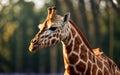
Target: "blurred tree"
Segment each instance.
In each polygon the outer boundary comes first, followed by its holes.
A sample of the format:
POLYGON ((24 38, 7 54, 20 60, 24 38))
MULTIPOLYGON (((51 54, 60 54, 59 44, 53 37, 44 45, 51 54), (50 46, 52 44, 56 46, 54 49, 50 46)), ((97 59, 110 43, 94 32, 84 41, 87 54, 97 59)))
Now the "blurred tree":
POLYGON ((97 39, 101 37, 100 31, 99 20, 98 22, 99 15, 98 17, 99 11, 99 6, 97 2, 99 1, 95 0, 90 0, 91 8, 93 16, 94 30, 94 35, 95 33, 94 39, 95 45, 94 43, 95 47, 100 47, 101 43, 100 45, 100 39, 97 39))
POLYGON ((82 19, 80 20, 82 20, 85 31, 86 32, 85 35, 88 39, 90 39, 89 36, 89 27, 87 17, 86 13, 85 4, 84 0, 80 0, 78 1, 79 3, 79 8, 82 19))
POLYGON ((78 23, 77 20, 75 13, 74 7, 71 1, 72 0, 66 0, 64 1, 67 7, 67 8, 71 13, 71 19, 78 25, 80 24, 78 23))
POLYGON ((37 27, 38 24, 43 22, 45 20, 47 13, 47 7, 54 5, 57 7, 57 13, 61 15, 65 14, 67 11, 71 12, 71 18, 79 27, 85 35, 89 41, 93 40, 90 44, 94 47, 100 47, 104 50, 105 54, 109 55, 120 67, 120 55, 119 57, 120 49, 120 1, 118 0, 104 0, 106 1, 100 0, 78 0, 80 1, 72 0, 52 0, 48 1, 46 0, 46 2, 43 7, 39 9, 35 9, 35 3, 32 2, 34 1, 20 0, 3 0, 8 2, 3 4, 2 0, 0 0, 0 67, 0 72, 26 72, 45 73, 62 72, 63 74, 64 68, 62 53, 62 48, 60 43, 56 46, 48 47, 37 52, 33 54, 30 53, 28 49, 29 43, 31 39, 39 30, 37 27), (87 4, 90 4, 91 8, 88 11, 85 7, 89 7, 87 4), (91 34, 93 35, 91 40, 91 34))
POLYGON ((109 0, 113 8, 120 17, 120 0, 109 0))

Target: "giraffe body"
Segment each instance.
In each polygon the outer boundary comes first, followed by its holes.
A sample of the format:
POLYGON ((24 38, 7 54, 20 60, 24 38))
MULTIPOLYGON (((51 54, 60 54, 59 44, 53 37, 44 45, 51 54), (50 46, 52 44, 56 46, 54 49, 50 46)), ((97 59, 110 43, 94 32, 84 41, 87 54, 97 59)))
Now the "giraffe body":
POLYGON ((62 42, 63 46, 63 52, 65 67, 65 71, 64 75, 120 75, 120 72, 116 64, 110 59, 103 54, 103 52, 99 51, 101 49, 96 49, 92 50, 87 41, 81 32, 72 21, 71 19, 70 21, 70 13, 68 13, 63 17, 55 13, 56 9, 55 7, 51 7, 49 8, 48 9, 48 14, 47 18, 44 23, 39 25, 40 30, 32 40, 30 46, 29 45, 29 50, 32 52, 38 50, 36 49, 42 48, 53 45, 57 44, 58 42, 62 42))

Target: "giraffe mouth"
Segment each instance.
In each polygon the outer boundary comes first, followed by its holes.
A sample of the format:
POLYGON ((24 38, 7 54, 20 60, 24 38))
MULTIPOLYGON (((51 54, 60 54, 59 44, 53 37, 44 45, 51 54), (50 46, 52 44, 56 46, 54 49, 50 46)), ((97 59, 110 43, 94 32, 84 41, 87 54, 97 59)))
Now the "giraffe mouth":
POLYGON ((43 44, 34 45, 32 42, 29 47, 29 51, 31 52, 35 52, 39 49, 45 48, 47 46, 43 44))
POLYGON ((31 43, 29 47, 29 51, 31 52, 35 52, 38 48, 38 45, 34 45, 31 43))

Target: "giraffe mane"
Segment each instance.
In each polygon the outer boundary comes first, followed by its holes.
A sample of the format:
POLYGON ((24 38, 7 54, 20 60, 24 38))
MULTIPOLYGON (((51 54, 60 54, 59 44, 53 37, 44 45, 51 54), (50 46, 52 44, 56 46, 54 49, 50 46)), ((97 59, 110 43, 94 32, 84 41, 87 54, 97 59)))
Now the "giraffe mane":
POLYGON ((89 43, 88 42, 88 41, 80 30, 72 20, 70 19, 69 21, 75 28, 79 34, 85 42, 85 43, 89 49, 90 50, 93 52, 91 47, 89 43))

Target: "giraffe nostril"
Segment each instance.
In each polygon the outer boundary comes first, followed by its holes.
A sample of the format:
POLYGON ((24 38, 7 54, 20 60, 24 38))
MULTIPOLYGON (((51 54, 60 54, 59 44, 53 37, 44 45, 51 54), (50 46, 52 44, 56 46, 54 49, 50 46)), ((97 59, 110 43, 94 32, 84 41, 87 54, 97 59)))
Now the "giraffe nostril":
POLYGON ((36 43, 37 41, 38 40, 34 39, 33 38, 32 43, 36 43))

